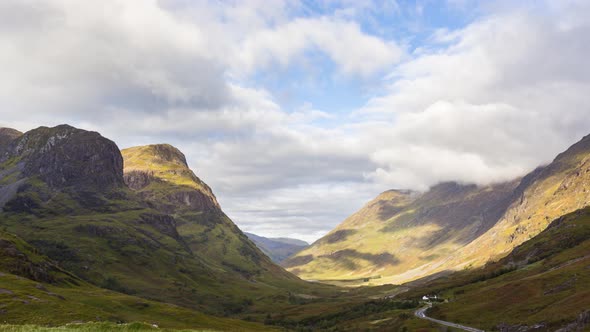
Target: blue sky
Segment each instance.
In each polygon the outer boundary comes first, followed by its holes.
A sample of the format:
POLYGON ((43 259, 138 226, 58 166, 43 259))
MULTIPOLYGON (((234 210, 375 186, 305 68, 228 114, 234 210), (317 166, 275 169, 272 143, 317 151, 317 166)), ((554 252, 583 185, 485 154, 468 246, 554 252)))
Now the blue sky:
POLYGON ((555 155, 590 132, 590 68, 586 63, 590 48, 590 4, 586 0, 540 1, 476 1, 472 0, 424 1, 317 1, 109 0, 89 3, 69 0, 6 0, 0 2, 0 125, 25 131, 42 125, 68 124, 99 132, 115 141, 122 148, 140 144, 169 143, 183 150, 196 174, 211 186, 225 211, 244 230, 266 236, 290 236, 312 241, 323 235, 377 194, 390 188, 424 190, 439 182, 452 181, 482 185, 513 179, 552 159, 555 155))
MULTIPOLYGON (((470 4, 441 1, 406 1, 400 2, 390 1, 353 3, 304 1, 294 6, 298 8, 291 13, 292 18, 304 17, 308 18, 336 16, 346 19, 353 19, 366 34, 376 36, 383 40, 402 45, 407 58, 418 49, 437 47, 429 42, 438 29, 451 30, 459 30, 482 14, 477 4, 470 4)), ((340 115, 349 113, 361 107, 373 96, 383 93, 381 83, 383 76, 392 68, 385 68, 367 76, 341 74, 337 65, 327 56, 319 50, 311 49, 300 59, 285 67, 275 66, 272 70, 262 71, 248 78, 248 84, 269 89, 284 109, 294 111, 309 103, 316 109, 340 115)))

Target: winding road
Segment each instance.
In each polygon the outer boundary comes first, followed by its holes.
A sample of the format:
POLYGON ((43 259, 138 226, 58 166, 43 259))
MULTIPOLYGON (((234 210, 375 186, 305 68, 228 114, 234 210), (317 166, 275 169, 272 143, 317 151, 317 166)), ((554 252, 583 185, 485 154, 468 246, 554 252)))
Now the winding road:
POLYGON ((473 332, 484 332, 486 331, 482 330, 450 322, 440 320, 428 317, 427 317, 425 313, 427 309, 429 309, 432 305, 430 304, 426 306, 415 311, 415 316, 419 318, 427 320, 443 325, 463 330, 473 332))

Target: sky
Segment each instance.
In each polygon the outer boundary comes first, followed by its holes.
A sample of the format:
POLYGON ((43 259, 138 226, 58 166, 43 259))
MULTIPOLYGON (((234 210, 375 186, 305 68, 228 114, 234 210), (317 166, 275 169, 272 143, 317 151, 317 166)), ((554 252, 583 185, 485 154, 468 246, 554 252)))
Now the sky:
POLYGON ((122 147, 169 142, 183 151, 196 174, 212 187, 226 213, 243 230, 265 236, 287 236, 314 242, 381 192, 390 189, 426 190, 438 182, 453 181, 482 185, 514 179, 547 162, 590 132, 590 0, 524 1, 419 0, 411 1, 317 1, 245 0, 239 1, 157 0, 1 0, 0 9, 0 127, 13 127, 22 131, 65 123, 101 133, 122 147))

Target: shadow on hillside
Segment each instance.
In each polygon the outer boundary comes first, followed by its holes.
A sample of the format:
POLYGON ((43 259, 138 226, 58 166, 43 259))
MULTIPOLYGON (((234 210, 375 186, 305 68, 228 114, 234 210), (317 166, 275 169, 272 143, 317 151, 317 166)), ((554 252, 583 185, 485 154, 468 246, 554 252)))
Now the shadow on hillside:
POLYGON ((454 242, 465 245, 469 243, 489 230, 503 215, 515 198, 514 192, 518 182, 513 182, 494 185, 492 189, 478 188, 474 185, 462 185, 455 183, 445 183, 435 186, 403 211, 397 211, 398 217, 381 228, 380 232, 391 233, 406 229, 433 224, 439 226, 440 230, 422 238, 416 239, 416 246, 423 249, 430 248, 453 239, 454 242))
POLYGON ((373 264, 377 266, 381 267, 389 265, 391 266, 400 264, 400 261, 395 256, 389 253, 385 252, 378 254, 363 253, 353 249, 346 249, 337 251, 328 255, 323 255, 318 257, 327 258, 339 262, 346 261, 352 259, 360 259, 368 261, 373 264))
POLYGON ((318 243, 323 244, 330 244, 339 242, 344 241, 350 236, 358 232, 356 231, 358 230, 349 229, 345 229, 343 230, 339 230, 335 232, 324 237, 318 241, 318 243))
POLYGON ((285 261, 283 261, 282 266, 286 268, 290 268, 299 266, 304 265, 312 261, 314 257, 310 253, 310 255, 291 257, 285 261))
POLYGON ((383 202, 379 209, 378 213, 380 220, 385 221, 389 220, 391 218, 401 212, 407 207, 405 206, 399 206, 392 203, 387 202, 383 202))

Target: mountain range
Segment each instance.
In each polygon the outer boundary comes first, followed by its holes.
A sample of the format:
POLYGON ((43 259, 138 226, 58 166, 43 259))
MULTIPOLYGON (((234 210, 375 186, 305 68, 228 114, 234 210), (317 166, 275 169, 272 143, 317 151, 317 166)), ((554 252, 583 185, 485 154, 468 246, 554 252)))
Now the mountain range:
MULTIPOLYGON (((5 324, 61 325, 74 322, 105 321, 114 323, 139 322, 136 331, 150 330, 154 324, 170 328, 191 328, 236 331, 292 330, 301 331, 438 331, 437 325, 414 316, 425 294, 447 302, 427 310, 428 316, 489 330, 511 331, 580 331, 590 327, 590 264, 590 135, 557 156, 551 163, 513 181, 480 186, 450 182, 437 184, 427 191, 391 190, 384 192, 312 245, 294 239, 270 239, 242 232, 223 211, 211 188, 190 169, 183 153, 169 144, 158 144, 119 149, 114 142, 97 133, 63 125, 51 128, 42 127, 25 132, 0 127, 0 320, 5 324), (336 287, 362 285, 375 287, 336 287)), ((120 328, 109 324, 107 330, 120 328)))
MULTIPOLYGON (((94 286, 151 300, 169 303, 215 315, 234 315, 250 310, 256 297, 256 307, 276 306, 282 302, 288 305, 288 294, 295 289, 300 293, 318 286, 308 284, 276 265, 253 244, 223 212, 210 188, 189 169, 183 154, 171 145, 153 145, 119 150, 116 144, 97 133, 62 125, 53 128, 41 127, 25 133, 4 129, 0 133, 0 214, 1 226, 6 235, 24 243, 21 247, 34 248, 33 252, 50 262, 11 268, 9 272, 21 270, 27 276, 36 276, 32 280, 52 282, 51 269, 57 267, 65 273, 94 286)), ((32 263, 41 260, 31 258, 32 263)))

